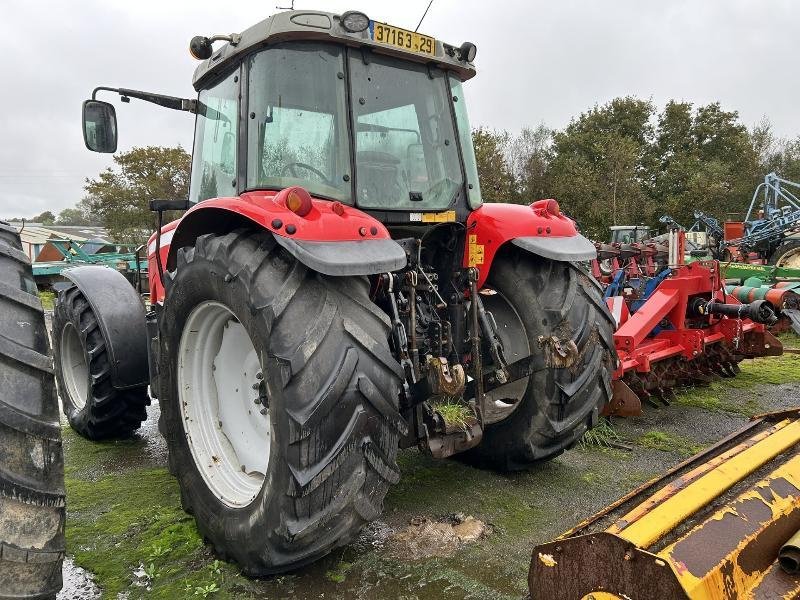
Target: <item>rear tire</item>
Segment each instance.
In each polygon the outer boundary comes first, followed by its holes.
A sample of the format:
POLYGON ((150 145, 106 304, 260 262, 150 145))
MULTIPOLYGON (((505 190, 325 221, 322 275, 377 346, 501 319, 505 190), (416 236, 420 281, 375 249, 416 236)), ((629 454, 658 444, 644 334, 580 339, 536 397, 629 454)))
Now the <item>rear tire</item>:
POLYGON ((800 239, 794 238, 788 238, 772 253, 769 263, 781 267, 795 268, 800 269, 800 239))
POLYGON ((112 387, 108 346, 95 314, 84 294, 74 284, 60 292, 54 311, 53 326, 53 340, 56 378, 65 413, 72 428, 80 435, 91 440, 130 437, 146 418, 146 406, 151 403, 146 386, 120 390, 112 387))
POLYGON ((225 235, 206 234, 177 252, 176 270, 168 274, 166 299, 161 322, 161 430, 168 443, 170 471, 179 479, 183 507, 195 516, 199 530, 222 557, 235 560, 248 575, 269 575, 297 568, 350 541, 364 524, 379 516, 388 486, 399 479, 396 457, 399 435, 407 430, 398 412, 401 371, 388 347, 389 321, 370 301, 366 278, 324 276, 309 270, 281 248, 269 233, 241 230, 225 235), (225 336, 227 328, 244 328, 259 365, 243 367, 243 385, 220 387, 237 363, 249 365, 252 359, 231 360, 225 336), (257 432, 259 411, 268 404, 266 438, 247 440, 261 446, 263 474, 255 467, 260 459, 237 449, 242 439, 231 442, 226 433, 237 423, 247 430, 248 418, 257 432), (201 425, 200 402, 217 408, 210 421, 218 430, 201 425), (253 410, 242 416, 237 393, 217 391, 251 389, 243 404, 253 410), (220 447, 223 457, 206 449, 220 447), (208 336, 218 336, 219 342, 207 343, 208 336), (207 367, 195 362, 206 355, 207 367), (243 466, 237 480, 237 458, 243 466), (211 462, 197 459, 210 453, 211 462), (211 390, 209 401, 201 390, 211 390), (229 320, 221 327, 216 319, 229 320))
POLYGON ((17 230, 0 221, 0 599, 25 599, 52 598, 62 587, 61 569, 65 546, 64 533, 65 506, 63 474, 63 459, 58 407, 44 317, 28 259, 22 251, 17 230))
MULTIPOLYGON (((510 248, 495 259, 487 284, 501 295, 514 308, 532 355, 545 351, 540 341, 554 338, 573 342, 571 364, 565 367, 550 366, 530 376, 514 410, 503 420, 487 425, 481 443, 465 455, 468 460, 503 470, 517 470, 558 455, 575 444, 585 432, 596 424, 603 406, 611 399, 611 376, 616 358, 613 343, 613 322, 598 285, 585 270, 573 264, 549 260, 510 248)), ((518 323, 510 323, 510 327, 520 328, 518 323)), ((504 324, 498 319, 498 328, 504 324)))

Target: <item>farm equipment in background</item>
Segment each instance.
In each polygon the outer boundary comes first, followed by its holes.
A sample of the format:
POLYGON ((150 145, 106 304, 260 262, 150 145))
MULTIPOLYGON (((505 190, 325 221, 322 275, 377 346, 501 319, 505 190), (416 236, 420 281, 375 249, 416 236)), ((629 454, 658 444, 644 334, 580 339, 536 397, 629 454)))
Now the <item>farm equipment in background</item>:
POLYGON ((797 598, 800 593, 800 567, 796 535, 800 528, 800 408, 755 418, 747 426, 630 493, 554 540, 533 549, 528 581, 532 600, 616 599, 639 600, 658 598, 705 600, 730 600, 748 598, 797 598))
POLYGON ((687 264, 684 260, 685 231, 672 229, 667 247, 645 242, 610 248, 601 244, 597 245, 598 257, 593 261, 592 272, 600 274, 599 261, 611 259, 616 270, 612 275, 599 275, 605 289, 604 295, 617 325, 613 339, 620 360, 614 374, 612 402, 604 409, 604 414, 627 416, 640 414, 642 402, 655 406, 669 403, 675 388, 709 382, 715 377, 734 377, 739 371, 738 363, 745 358, 782 354, 782 345, 766 328, 777 321, 774 307, 762 298, 745 304, 725 292, 718 262, 700 260, 687 264))
MULTIPOLYGON (((745 217, 743 221, 727 220, 721 224, 718 219, 701 211, 694 211, 696 221, 687 231, 690 240, 693 233, 703 233, 707 236, 706 244, 713 257, 724 261, 775 265, 779 267, 800 268, 800 199, 792 189, 800 191, 800 183, 784 179, 773 172, 766 175, 764 181, 757 186, 745 217)), ((681 227, 670 215, 665 215, 659 220, 671 227, 681 227)))
POLYGON ((63 270, 82 265, 92 265, 105 266, 119 271, 136 289, 141 295, 148 292, 148 274, 147 261, 143 251, 145 247, 141 246, 132 251, 124 246, 97 242, 92 240, 84 241, 50 238, 46 244, 53 248, 62 256, 62 260, 36 261, 32 263, 33 275, 38 287, 44 290, 59 282, 68 280, 63 276, 63 270))
POLYGON ((610 243, 628 244, 645 241, 651 238, 651 228, 645 225, 625 226, 615 226, 610 227, 611 236, 610 243))
POLYGON ((800 191, 800 184, 780 177, 774 173, 769 173, 756 189, 743 222, 733 221, 726 221, 724 225, 725 233, 724 245, 733 258, 749 262, 747 258, 754 254, 763 259, 769 264, 785 267, 800 268, 800 200, 790 188, 800 191), (761 209, 756 208, 760 201, 761 209))

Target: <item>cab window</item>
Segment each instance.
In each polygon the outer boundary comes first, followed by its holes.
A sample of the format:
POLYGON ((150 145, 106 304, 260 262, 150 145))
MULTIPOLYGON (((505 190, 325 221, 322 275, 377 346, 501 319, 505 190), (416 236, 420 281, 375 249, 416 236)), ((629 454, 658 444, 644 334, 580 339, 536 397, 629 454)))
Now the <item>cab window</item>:
POLYGON ((190 190, 190 202, 195 203, 206 199, 233 195, 236 189, 238 116, 238 69, 216 85, 199 93, 190 190))

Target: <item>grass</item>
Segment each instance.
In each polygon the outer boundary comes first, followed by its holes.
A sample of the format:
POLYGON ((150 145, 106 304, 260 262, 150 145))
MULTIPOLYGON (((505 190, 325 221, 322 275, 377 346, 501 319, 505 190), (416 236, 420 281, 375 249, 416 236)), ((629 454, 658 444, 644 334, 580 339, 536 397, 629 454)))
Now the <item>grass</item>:
POLYGON ((67 448, 65 481, 68 501, 68 515, 66 529, 68 552, 74 555, 76 563, 94 573, 106 599, 116 598, 118 593, 126 591, 131 599, 143 597, 161 599, 192 597, 236 598, 242 583, 237 583, 238 569, 232 565, 215 560, 196 529, 194 519, 182 510, 177 482, 164 468, 143 468, 123 469, 98 477, 86 469, 94 460, 96 465, 103 457, 104 450, 114 453, 125 447, 113 443, 97 444, 81 439, 66 427, 63 432, 67 448), (140 567, 144 573, 144 582, 133 574, 140 567), (137 586, 137 581, 148 585, 137 586))
POLYGON ((50 291, 39 291, 38 295, 44 309, 45 310, 53 310, 54 308, 55 296, 54 292, 50 291))
POLYGON ((692 442, 690 439, 659 430, 651 430, 637 438, 635 442, 640 447, 657 450, 665 452, 673 452, 688 457, 702 450, 703 446, 692 442))
POLYGON ((472 410, 467 406, 463 404, 455 402, 442 402, 434 405, 434 409, 438 412, 448 427, 452 428, 467 429, 469 419, 474 416, 472 410))
POLYGON ((619 435, 607 419, 601 419, 596 426, 584 434, 579 443, 580 447, 585 449, 592 448, 614 448, 625 442, 619 435))
MULTIPOLYGON (((731 389, 746 389, 758 385, 776 385, 795 382, 800 382, 800 355, 787 353, 780 356, 745 360, 740 363, 741 372, 734 378, 718 380, 707 386, 691 388, 678 392, 676 404, 696 407, 715 412, 726 412, 751 416, 764 411, 756 397, 752 397, 743 402, 734 402, 728 399, 726 392, 731 389)), ((800 347, 800 336, 793 334, 783 334, 779 338, 785 347, 800 347)))

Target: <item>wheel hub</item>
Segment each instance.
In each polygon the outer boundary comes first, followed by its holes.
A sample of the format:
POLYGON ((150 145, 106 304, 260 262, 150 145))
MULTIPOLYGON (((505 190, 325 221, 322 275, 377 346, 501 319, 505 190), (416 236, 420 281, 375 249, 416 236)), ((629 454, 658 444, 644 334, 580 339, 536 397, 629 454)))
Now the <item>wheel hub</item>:
POLYGON ((218 302, 204 302, 193 309, 182 332, 178 361, 178 386, 182 423, 195 464, 210 489, 225 504, 232 507, 242 507, 253 501, 263 485, 269 459, 271 429, 269 409, 259 357, 244 327, 227 307, 218 302))
MULTIPOLYGON (((530 349, 522 320, 509 301, 499 292, 494 291, 482 295, 483 302, 487 311, 491 312, 497 325, 497 334, 501 342, 506 360, 511 363, 530 355, 530 349)), ((530 377, 525 377, 495 388, 486 393, 486 410, 484 416, 484 422, 489 424, 498 422, 508 417, 519 405, 526 391, 530 377)))
POLYGON ((88 387, 89 370, 82 344, 77 330, 72 323, 67 323, 61 332, 60 351, 61 372, 66 390, 74 407, 80 411, 85 406, 88 387))
POLYGON ((800 268, 800 247, 797 247, 790 250, 781 256, 776 262, 776 266, 790 268, 800 268))

